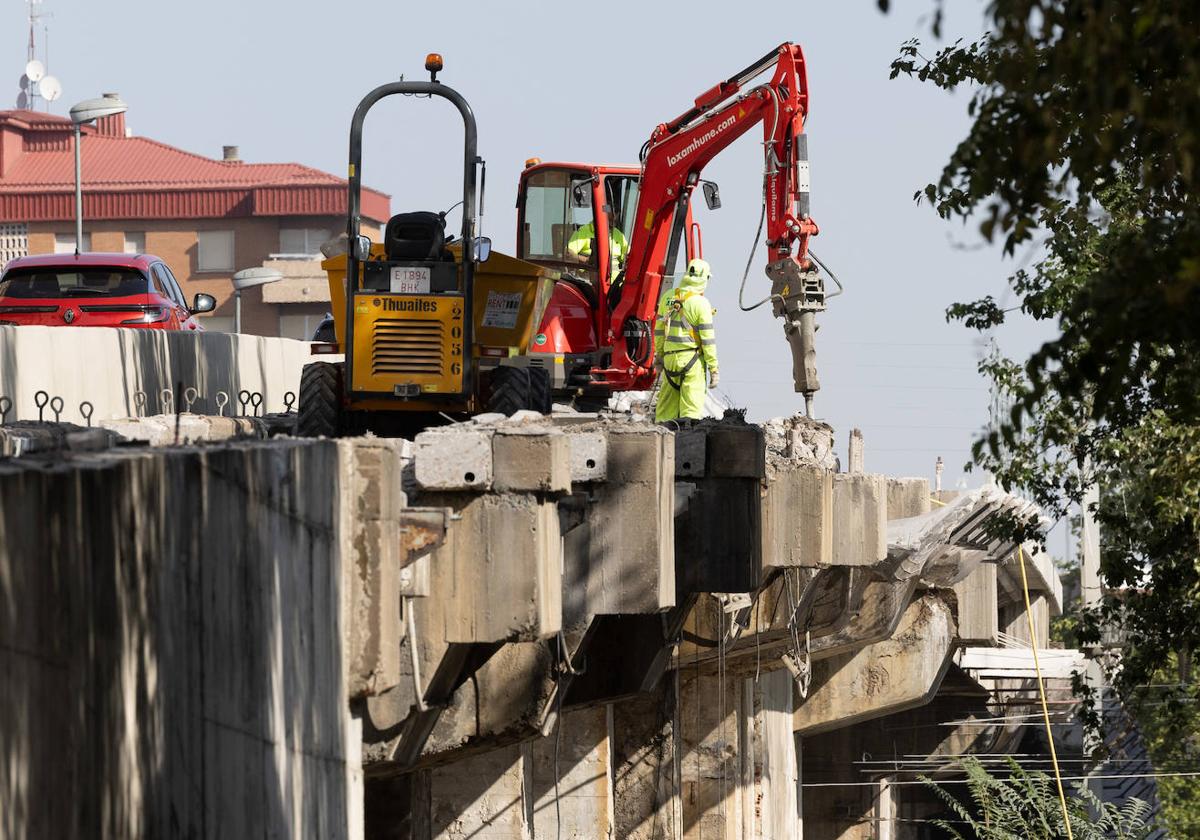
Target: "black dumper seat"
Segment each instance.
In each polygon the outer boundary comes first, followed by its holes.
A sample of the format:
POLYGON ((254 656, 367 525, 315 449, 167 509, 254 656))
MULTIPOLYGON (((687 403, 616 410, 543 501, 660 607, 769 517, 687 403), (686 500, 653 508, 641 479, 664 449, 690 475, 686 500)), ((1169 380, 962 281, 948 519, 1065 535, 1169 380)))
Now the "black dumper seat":
POLYGON ((385 229, 384 243, 387 259, 391 261, 416 260, 440 260, 453 259, 446 249, 445 219, 437 212, 417 211, 394 215, 388 222, 385 229))

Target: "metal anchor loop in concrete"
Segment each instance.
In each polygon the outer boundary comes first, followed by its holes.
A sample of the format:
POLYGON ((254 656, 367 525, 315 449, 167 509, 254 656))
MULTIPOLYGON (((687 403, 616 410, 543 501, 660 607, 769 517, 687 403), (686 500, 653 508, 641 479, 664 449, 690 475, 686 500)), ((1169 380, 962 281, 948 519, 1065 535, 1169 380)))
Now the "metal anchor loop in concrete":
POLYGON ((261 392, 251 392, 249 401, 251 406, 253 407, 253 416, 257 417, 262 415, 260 410, 264 400, 263 396, 261 392))
POLYGON ((239 391, 238 396, 238 400, 240 407, 242 416, 246 416, 248 413, 248 408, 251 402, 251 393, 247 390, 244 389, 239 391))
POLYGON ((137 416, 143 416, 145 407, 147 400, 147 396, 144 391, 139 390, 133 392, 132 397, 137 416))
POLYGON ((183 391, 184 407, 184 411, 191 413, 192 407, 199 397, 198 390, 193 386, 189 386, 183 391))
POLYGON ((50 399, 49 395, 45 390, 40 390, 35 393, 34 398, 35 405, 38 409, 38 416, 39 422, 44 422, 44 410, 50 399))
POLYGON ((283 400, 285 407, 285 413, 289 414, 292 413, 296 402, 296 396, 295 392, 289 390, 284 393, 283 400))
POLYGON ((92 419, 94 412, 94 407, 92 403, 86 400, 80 403, 79 409, 81 416, 85 421, 88 428, 91 428, 92 424, 92 419))
POLYGON ((0 396, 0 425, 4 425, 6 422, 7 416, 12 407, 12 400, 6 396, 0 396))
POLYGON ((230 403, 230 395, 224 391, 220 390, 217 391, 214 399, 218 412, 218 416, 224 416, 225 407, 230 403))
POLYGON ((61 422, 61 415, 65 405, 64 400, 59 396, 54 396, 49 401, 49 407, 54 412, 55 418, 55 422, 61 422))
POLYGON ((174 413, 174 392, 169 388, 163 388, 160 392, 160 409, 161 413, 166 414, 174 413))

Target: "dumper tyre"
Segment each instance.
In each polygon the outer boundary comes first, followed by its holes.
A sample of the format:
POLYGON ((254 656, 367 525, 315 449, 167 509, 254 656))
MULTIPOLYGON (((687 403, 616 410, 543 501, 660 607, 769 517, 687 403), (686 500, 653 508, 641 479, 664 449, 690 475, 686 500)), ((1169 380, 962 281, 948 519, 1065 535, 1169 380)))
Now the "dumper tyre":
POLYGON ((526 407, 543 414, 548 415, 552 413, 553 397, 550 376, 548 369, 537 367, 529 367, 530 385, 530 404, 526 407))
POLYGON ((531 390, 530 369, 523 367, 501 366, 494 369, 490 376, 490 390, 486 404, 486 411, 490 413, 499 413, 510 416, 523 409, 530 408, 531 390))
POLYGON ((344 429, 345 423, 342 399, 342 365, 328 362, 315 362, 304 366, 301 379, 296 430, 297 437, 338 437, 344 429))

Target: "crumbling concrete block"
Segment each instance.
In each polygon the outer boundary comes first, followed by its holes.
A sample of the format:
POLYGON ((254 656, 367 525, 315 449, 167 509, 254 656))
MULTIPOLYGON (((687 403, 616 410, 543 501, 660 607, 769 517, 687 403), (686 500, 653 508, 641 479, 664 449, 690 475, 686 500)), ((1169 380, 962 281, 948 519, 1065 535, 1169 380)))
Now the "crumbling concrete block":
POLYGON ((0 427, 0 457, 15 457, 37 453, 101 451, 109 448, 122 440, 115 432, 100 428, 85 428, 66 423, 43 423, 28 421, 20 421, 0 427))
POLYGON ((419 485, 427 490, 487 490, 492 486, 493 472, 492 429, 457 426, 451 428, 426 431, 416 435, 413 451, 416 479, 419 485))
POLYGON ((595 431, 568 433, 567 438, 569 447, 570 479, 573 483, 604 481, 607 477, 608 442, 606 433, 595 431))
POLYGON ((261 418, 210 416, 183 413, 179 415, 170 414, 100 420, 98 425, 130 441, 140 441, 156 447, 207 441, 219 441, 244 438, 264 439, 268 437, 267 429, 261 418))
POLYGON ((787 469, 780 467, 769 480, 762 496, 763 571, 775 568, 829 566, 833 561, 833 473, 814 467, 798 467, 787 469))
POLYGON ((492 440, 493 466, 493 486, 496 491, 528 491, 558 493, 569 492, 571 483, 570 460, 570 445, 566 435, 560 431, 547 427, 516 427, 498 429, 492 440))
POLYGON ((887 555, 887 501, 886 484, 883 475, 839 473, 833 476, 833 564, 841 566, 871 566, 883 561, 887 555))

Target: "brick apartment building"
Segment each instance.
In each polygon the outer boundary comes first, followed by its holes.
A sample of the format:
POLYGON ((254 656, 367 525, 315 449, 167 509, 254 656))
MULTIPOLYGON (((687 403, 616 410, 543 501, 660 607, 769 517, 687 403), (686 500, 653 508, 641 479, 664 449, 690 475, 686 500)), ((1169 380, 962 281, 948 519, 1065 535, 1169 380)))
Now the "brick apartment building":
MULTIPOLYGON (((279 266, 286 280, 243 292, 242 331, 306 339, 329 308, 329 295, 318 262, 320 244, 345 229, 346 181, 300 164, 252 164, 239 161, 236 147, 225 147, 223 160, 196 155, 148 138, 129 136, 122 114, 83 127, 82 146, 84 239, 80 250, 152 253, 166 260, 190 299, 198 291, 215 295, 219 307, 205 320, 208 330, 233 330, 233 272, 265 264, 279 266)), ((0 111, 0 266, 18 255, 75 251, 73 126, 68 118, 27 110, 0 111)), ((364 233, 376 238, 389 213, 389 196, 364 188, 362 204, 364 233)))

